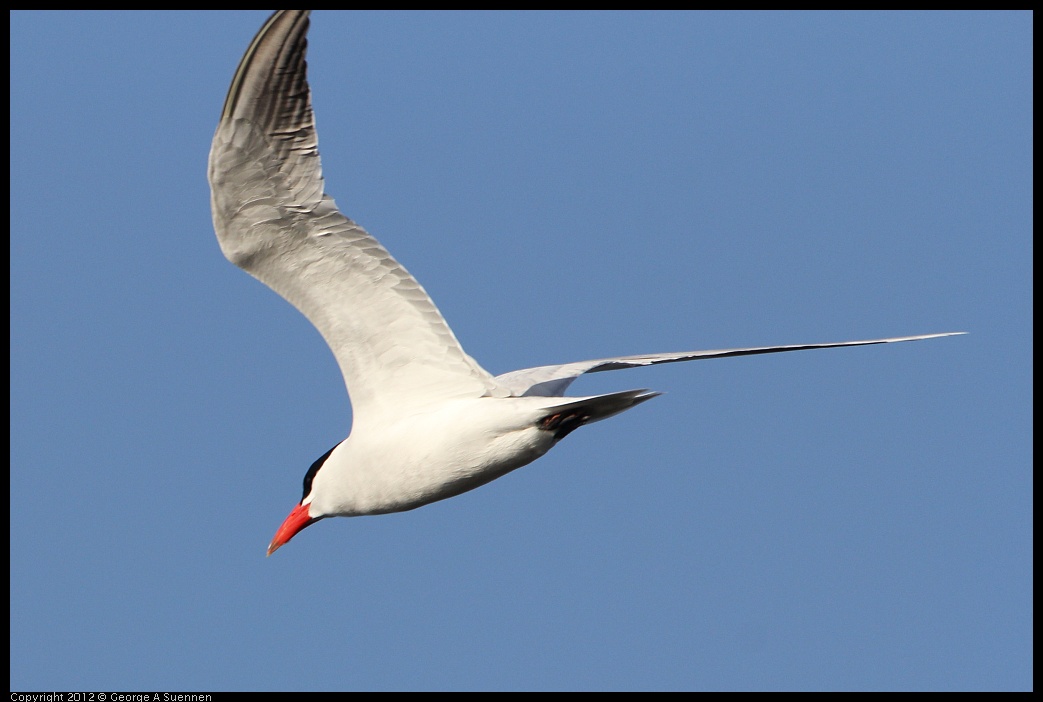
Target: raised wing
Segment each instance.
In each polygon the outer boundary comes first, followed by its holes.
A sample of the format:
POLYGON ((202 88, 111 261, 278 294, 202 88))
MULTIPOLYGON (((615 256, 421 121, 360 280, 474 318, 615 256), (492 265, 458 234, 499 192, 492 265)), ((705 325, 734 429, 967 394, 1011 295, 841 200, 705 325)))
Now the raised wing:
POLYGON ((965 332, 956 332, 870 340, 809 344, 757 347, 626 356, 523 369, 497 376, 495 380, 516 396, 562 396, 570 384, 582 374, 587 373, 694 360, 816 349, 879 344, 927 339, 961 334, 965 332))
POLYGON ((338 210, 332 198, 325 194, 305 62, 308 11, 285 10, 274 13, 252 41, 235 73, 212 144, 209 167, 214 225, 224 256, 287 299, 313 323, 333 351, 349 390, 356 420, 363 413, 451 397, 494 393, 495 381, 463 349, 423 288, 372 236, 338 210))

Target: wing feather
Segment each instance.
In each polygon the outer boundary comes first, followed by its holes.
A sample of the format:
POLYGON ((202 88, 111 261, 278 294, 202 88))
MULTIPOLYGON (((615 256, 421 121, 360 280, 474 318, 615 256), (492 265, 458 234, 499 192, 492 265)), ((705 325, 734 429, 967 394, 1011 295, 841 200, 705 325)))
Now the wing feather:
POLYGON ((305 62, 308 11, 284 10, 273 14, 250 44, 233 79, 212 144, 208 169, 215 231, 225 256, 288 300, 314 324, 332 350, 344 376, 355 413, 447 398, 496 392, 493 378, 465 353, 437 308, 417 281, 363 228, 342 214, 325 192, 305 62))
POLYGON ((867 340, 810 344, 805 344, 664 353, 626 356, 544 366, 514 371, 496 377, 496 381, 511 391, 512 395, 561 396, 572 382, 582 374, 660 364, 705 359, 816 349, 879 344, 919 340, 962 334, 965 332, 956 332, 867 340))

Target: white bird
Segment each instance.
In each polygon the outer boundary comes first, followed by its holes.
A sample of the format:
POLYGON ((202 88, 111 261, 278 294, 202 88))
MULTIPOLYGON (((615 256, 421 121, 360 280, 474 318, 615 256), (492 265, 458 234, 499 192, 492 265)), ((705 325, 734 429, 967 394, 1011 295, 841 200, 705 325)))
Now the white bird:
POLYGON ((579 374, 699 359, 916 340, 952 335, 934 334, 859 341, 665 353, 608 358, 519 370, 493 377, 465 352, 423 288, 370 234, 340 212, 324 188, 305 62, 308 11, 276 10, 253 39, 235 73, 212 144, 208 171, 214 227, 224 256, 288 300, 315 325, 333 352, 343 375, 354 411, 350 435, 313 463, 304 478, 302 499, 281 525, 267 549, 269 555, 304 528, 325 517, 371 515, 408 510, 471 490, 541 457, 569 433, 583 425, 612 416, 660 394, 644 388, 582 398, 562 395, 579 374))

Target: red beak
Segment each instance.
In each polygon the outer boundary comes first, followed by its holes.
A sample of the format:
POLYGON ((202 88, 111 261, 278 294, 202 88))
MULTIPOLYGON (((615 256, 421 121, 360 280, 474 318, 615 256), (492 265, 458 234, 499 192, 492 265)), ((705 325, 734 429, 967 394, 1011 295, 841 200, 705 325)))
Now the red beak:
POLYGON ((269 556, 286 543, 292 539, 294 535, 314 522, 319 520, 319 518, 311 518, 309 515, 308 505, 300 504, 294 508, 284 521, 276 533, 268 548, 266 556, 269 556))

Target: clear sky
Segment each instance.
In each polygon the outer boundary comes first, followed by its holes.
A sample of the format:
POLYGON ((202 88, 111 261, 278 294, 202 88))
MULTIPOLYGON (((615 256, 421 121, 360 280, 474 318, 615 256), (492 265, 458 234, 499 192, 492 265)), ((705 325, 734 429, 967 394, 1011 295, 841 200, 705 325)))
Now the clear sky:
POLYGON ((1031 689, 1032 26, 1030 13, 539 13, 315 12, 308 60, 328 192, 423 282, 469 353, 492 372, 609 355, 966 331, 967 336, 904 344, 719 360, 597 374, 574 385, 576 394, 646 387, 667 393, 619 417, 578 430, 543 459, 473 492, 405 514, 322 521, 266 560, 265 546, 294 504, 308 465, 348 433, 352 416, 337 367, 319 335, 295 309, 222 258, 211 225, 205 159, 236 62, 270 11, 161 13, 13 12, 11 19, 11 687, 15 690, 401 689, 1018 690, 1031 689))

